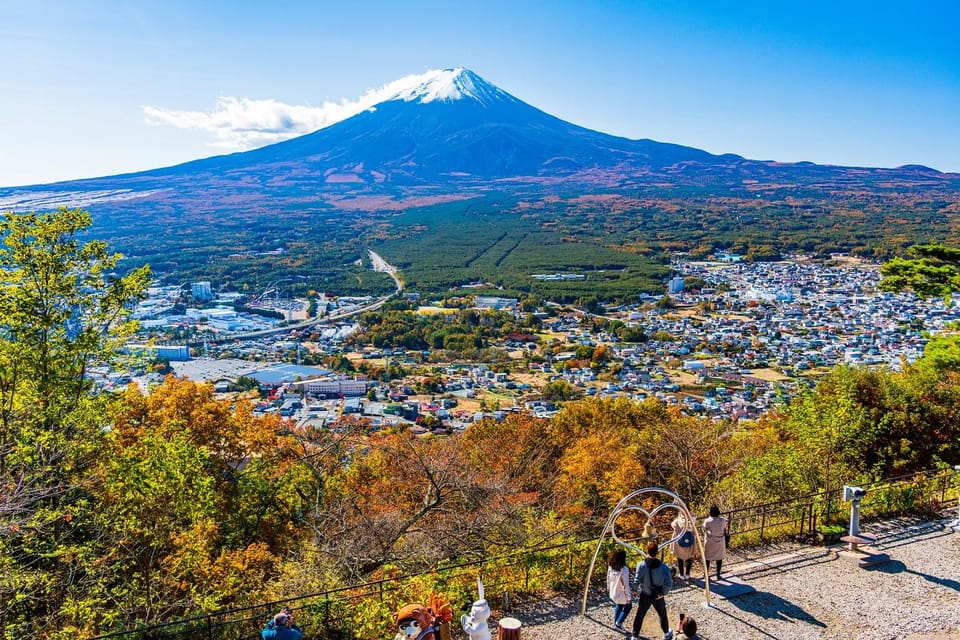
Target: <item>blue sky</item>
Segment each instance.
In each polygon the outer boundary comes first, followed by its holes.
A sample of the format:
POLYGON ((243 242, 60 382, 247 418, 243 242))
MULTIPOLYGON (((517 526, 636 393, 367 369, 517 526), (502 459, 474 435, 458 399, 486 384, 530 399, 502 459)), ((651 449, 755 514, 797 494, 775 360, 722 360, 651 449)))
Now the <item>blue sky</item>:
POLYGON ((154 168, 276 140, 277 121, 288 134, 317 124, 338 108, 395 79, 437 68, 464 66, 532 105, 582 126, 632 138, 650 138, 761 159, 875 166, 925 164, 944 171, 960 171, 960 2, 702 2, 628 0, 621 2, 452 1, 275 2, 227 1, 0 0, 0 187, 154 168))

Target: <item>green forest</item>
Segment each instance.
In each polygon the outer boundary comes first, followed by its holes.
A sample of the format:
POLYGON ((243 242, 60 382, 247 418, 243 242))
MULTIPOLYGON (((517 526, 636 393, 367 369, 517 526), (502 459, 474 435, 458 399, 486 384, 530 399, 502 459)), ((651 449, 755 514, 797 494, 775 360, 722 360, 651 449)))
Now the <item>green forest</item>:
POLYGON ((446 205, 409 211, 393 219, 390 224, 396 229, 397 237, 377 245, 374 249, 402 271, 407 286, 419 291, 440 292, 471 283, 485 284, 502 295, 532 295, 561 302, 569 302, 601 292, 606 300, 634 300, 640 292, 659 291, 669 274, 669 268, 646 257, 612 248, 592 240, 566 236, 558 230, 550 230, 535 222, 519 218, 513 211, 499 212, 488 203, 478 203, 465 208, 462 204, 446 205), (547 281, 532 279, 533 274, 573 273, 584 275, 585 280, 547 281))
MULTIPOLYGON (((117 277, 118 256, 85 235, 92 221, 86 212, 66 209, 46 214, 6 214, 0 222, 0 488, 0 625, 4 639, 18 640, 41 628, 45 638, 79 638, 260 602, 275 601, 370 580, 596 536, 612 506, 627 492, 642 486, 668 487, 682 495, 698 514, 714 502, 724 510, 960 462, 960 360, 954 335, 931 341, 928 356, 901 372, 838 368, 792 404, 755 422, 717 422, 685 416, 655 400, 596 399, 567 403, 553 420, 512 413, 501 421, 483 420, 456 437, 415 437, 405 430, 372 432, 359 423, 341 433, 293 434, 277 416, 256 417, 249 402, 216 399, 211 386, 171 377, 148 394, 133 386, 116 394, 93 393, 87 370, 122 358, 120 346, 135 326, 128 318, 132 303, 142 297, 151 277, 146 266, 117 277)), ((358 606, 350 611, 358 637, 384 637, 389 610, 358 606)), ((885 508, 896 513, 918 507, 916 495, 889 497, 885 508)), ((470 602, 453 593, 456 615, 470 602)), ((424 590, 445 588, 428 577, 420 583, 424 590)))
POLYGON ((393 209, 336 210, 331 206, 299 208, 229 207, 225 205, 186 219, 174 210, 149 210, 151 226, 164 229, 163 234, 143 233, 144 212, 103 207, 84 236, 106 241, 127 256, 120 265, 125 269, 150 264, 156 279, 169 285, 192 280, 211 280, 216 290, 257 293, 281 278, 293 278, 286 286, 290 294, 303 296, 308 290, 329 291, 342 295, 385 295, 393 289, 389 276, 371 271, 366 253, 371 248, 400 269, 408 288, 430 295, 447 295, 451 289, 476 282, 515 298, 531 295, 562 302, 593 296, 606 301, 635 300, 640 292, 662 292, 672 255, 682 251, 697 259, 724 251, 743 255, 748 260, 772 260, 792 252, 824 257, 836 252, 880 260, 905 255, 910 246, 920 243, 960 244, 954 214, 959 210, 955 196, 878 188, 866 193, 838 184, 827 198, 821 191, 785 188, 743 189, 719 192, 689 187, 597 188, 584 192, 582 185, 546 190, 529 185, 512 191, 491 189, 452 201, 398 211, 393 209), (580 273, 584 280, 536 281, 531 274, 580 273))

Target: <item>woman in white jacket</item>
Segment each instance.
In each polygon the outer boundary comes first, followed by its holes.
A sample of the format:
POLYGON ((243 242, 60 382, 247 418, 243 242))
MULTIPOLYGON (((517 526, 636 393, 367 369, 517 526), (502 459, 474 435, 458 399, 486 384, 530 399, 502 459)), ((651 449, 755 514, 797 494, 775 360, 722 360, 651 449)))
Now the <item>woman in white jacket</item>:
POLYGON ((607 583, 609 596, 615 605, 614 612, 614 626, 618 631, 626 632, 623 623, 632 609, 632 596, 630 582, 630 571, 626 562, 626 551, 622 549, 615 549, 610 555, 608 560, 607 583))

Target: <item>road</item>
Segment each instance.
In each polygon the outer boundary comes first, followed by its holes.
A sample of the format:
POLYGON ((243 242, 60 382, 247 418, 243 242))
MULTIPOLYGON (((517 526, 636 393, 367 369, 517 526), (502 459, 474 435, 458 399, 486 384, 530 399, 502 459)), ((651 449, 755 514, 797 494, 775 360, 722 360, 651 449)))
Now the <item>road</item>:
POLYGON ((207 338, 206 340, 199 340, 187 342, 187 346, 198 347, 208 344, 218 344, 230 342, 237 340, 247 340, 299 330, 322 323, 332 322, 377 309, 384 305, 387 301, 399 294, 403 289, 403 284, 398 275, 396 267, 388 263, 380 256, 371 250, 369 254, 373 270, 387 273, 394 281, 396 288, 394 292, 376 299, 368 304, 339 311, 326 316, 313 318, 297 323, 275 328, 244 333, 233 334, 229 336, 207 338))
POLYGON ((368 250, 369 256, 371 260, 373 270, 379 272, 385 272, 395 281, 397 295, 403 288, 403 283, 398 277, 396 268, 388 263, 378 254, 371 250, 368 250))

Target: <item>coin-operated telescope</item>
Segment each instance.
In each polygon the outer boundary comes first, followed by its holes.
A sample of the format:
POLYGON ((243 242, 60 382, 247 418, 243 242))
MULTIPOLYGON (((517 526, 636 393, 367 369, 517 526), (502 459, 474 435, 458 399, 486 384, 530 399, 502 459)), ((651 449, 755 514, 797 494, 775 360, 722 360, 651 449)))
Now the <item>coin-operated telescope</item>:
POLYGON ((843 500, 846 501, 860 500, 867 494, 866 490, 859 487, 847 486, 843 486, 843 500))
POLYGON ((851 512, 849 528, 849 536, 858 536, 860 533, 859 521, 860 517, 860 503, 867 493, 865 489, 859 487, 849 486, 843 486, 843 500, 847 502, 851 502, 851 512))
POLYGON ((872 549, 878 538, 874 535, 860 531, 860 503, 867 494, 867 490, 860 487, 843 486, 843 500, 851 503, 851 510, 849 530, 848 535, 841 537, 841 541, 848 543, 848 550, 838 551, 838 556, 856 561, 860 567, 867 567, 884 562, 889 561, 889 554, 879 553, 872 549))

